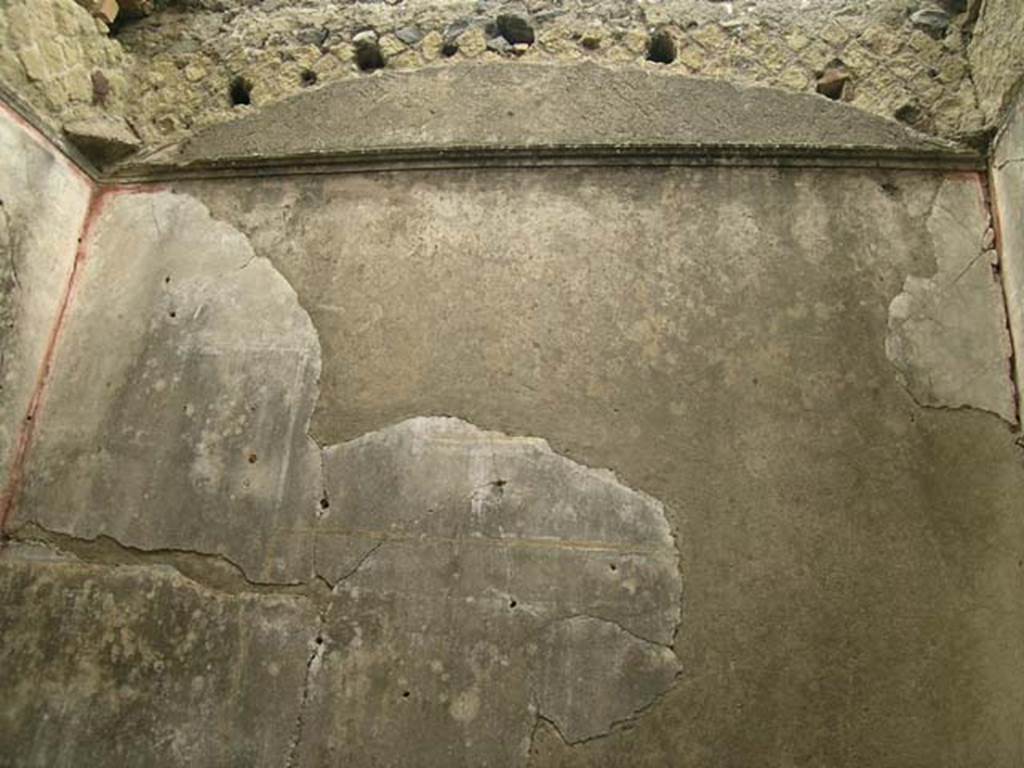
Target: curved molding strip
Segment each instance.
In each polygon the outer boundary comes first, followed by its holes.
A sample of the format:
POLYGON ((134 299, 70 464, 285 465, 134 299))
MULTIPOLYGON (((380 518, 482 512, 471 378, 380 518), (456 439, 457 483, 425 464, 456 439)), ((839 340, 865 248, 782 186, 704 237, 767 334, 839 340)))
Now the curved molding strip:
POLYGON ((612 69, 591 64, 565 66, 496 63, 459 65, 401 73, 387 73, 333 84, 272 105, 238 120, 206 128, 184 142, 124 163, 111 174, 118 179, 232 174, 359 170, 408 166, 618 164, 862 166, 979 169, 984 165, 981 155, 952 143, 919 134, 902 125, 818 96, 759 87, 744 88, 722 81, 683 77, 637 68, 612 69))

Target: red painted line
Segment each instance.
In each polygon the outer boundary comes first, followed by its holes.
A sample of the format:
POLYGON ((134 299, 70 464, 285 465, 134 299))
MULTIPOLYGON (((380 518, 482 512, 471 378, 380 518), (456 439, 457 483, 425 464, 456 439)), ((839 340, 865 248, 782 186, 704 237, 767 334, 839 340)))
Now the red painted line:
POLYGON ((57 350, 88 255, 90 240, 93 236, 96 224, 109 198, 117 194, 134 193, 141 191, 136 188, 112 188, 93 191, 82 223, 74 260, 47 343, 37 376, 36 382, 21 425, 6 484, 0 497, 0 539, 5 537, 23 481, 25 467, 53 368, 57 350))

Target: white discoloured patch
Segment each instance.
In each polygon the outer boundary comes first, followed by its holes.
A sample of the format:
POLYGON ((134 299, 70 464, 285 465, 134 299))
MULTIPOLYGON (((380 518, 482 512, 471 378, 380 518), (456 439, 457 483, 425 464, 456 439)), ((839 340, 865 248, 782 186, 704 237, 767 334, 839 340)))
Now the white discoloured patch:
POLYGON ((456 696, 449 706, 449 711, 453 719, 464 725, 471 723, 477 716, 480 710, 480 697, 478 692, 474 689, 462 692, 456 696))
POLYGON ((936 407, 973 407, 991 412, 1014 424, 1017 418, 1010 368, 1011 351, 1001 286, 992 271, 997 259, 995 251, 985 250, 985 234, 989 224, 977 180, 954 178, 944 180, 934 203, 927 224, 934 247, 937 269, 932 277, 907 276, 902 292, 890 302, 886 353, 910 393, 920 405, 936 407))

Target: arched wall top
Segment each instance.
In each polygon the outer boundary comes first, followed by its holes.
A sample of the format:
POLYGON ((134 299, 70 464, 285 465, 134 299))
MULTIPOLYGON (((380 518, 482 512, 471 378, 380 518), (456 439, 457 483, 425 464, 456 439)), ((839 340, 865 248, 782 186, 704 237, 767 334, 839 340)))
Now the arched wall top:
POLYGON ((673 162, 683 164, 839 164, 896 166, 981 167, 981 156, 955 144, 916 133, 902 125, 819 96, 759 87, 743 88, 726 82, 663 74, 640 68, 609 68, 591 64, 564 66, 498 63, 457 65, 409 72, 387 73, 337 83, 297 96, 231 122, 207 128, 186 141, 120 167, 115 177, 179 175, 273 169, 439 163, 673 162))

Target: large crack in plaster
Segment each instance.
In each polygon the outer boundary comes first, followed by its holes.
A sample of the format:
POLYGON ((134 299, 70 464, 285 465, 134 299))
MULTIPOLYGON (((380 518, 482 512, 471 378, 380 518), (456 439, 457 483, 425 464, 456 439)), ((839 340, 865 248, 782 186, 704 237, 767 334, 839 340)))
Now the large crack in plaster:
POLYGON ((942 181, 926 223, 932 242, 938 270, 932 277, 907 276, 901 293, 890 302, 886 353, 901 381, 919 405, 939 408, 975 408, 996 414, 1014 426, 1017 422, 1016 399, 1011 372, 1013 354, 1008 331, 1002 287, 997 276, 998 262, 980 185, 973 179, 952 176, 942 181))
POLYGON ((159 192, 111 199, 86 246, 93 252, 81 280, 27 473, 14 532, 99 563, 169 564, 204 585, 231 592, 285 591, 312 597, 322 606, 318 642, 308 667, 287 760, 315 764, 339 753, 400 761, 412 746, 463 755, 465 763, 522 764, 539 717, 552 722, 569 742, 591 740, 636 717, 673 686, 680 669, 671 647, 679 621, 680 581, 677 548, 660 502, 622 485, 610 472, 587 468, 554 453, 544 440, 485 432, 454 418, 416 418, 321 451, 307 434, 317 394, 321 351, 316 331, 288 282, 233 228, 214 219, 192 196, 159 192))

